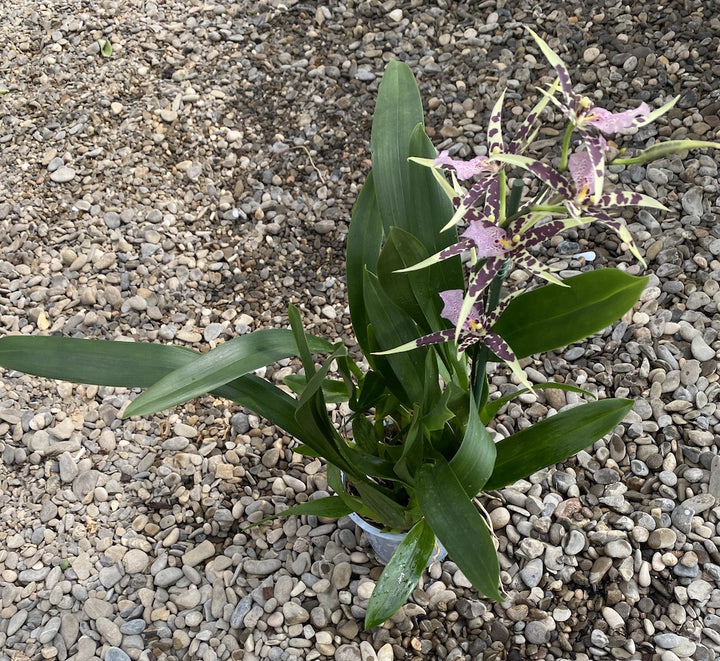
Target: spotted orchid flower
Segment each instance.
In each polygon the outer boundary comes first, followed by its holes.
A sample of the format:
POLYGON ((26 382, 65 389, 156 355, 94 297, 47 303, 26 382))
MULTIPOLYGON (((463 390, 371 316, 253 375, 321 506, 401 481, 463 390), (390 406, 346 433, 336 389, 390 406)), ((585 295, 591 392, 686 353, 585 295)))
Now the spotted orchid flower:
POLYGON ((518 292, 502 298, 491 312, 485 313, 483 301, 477 301, 458 330, 464 295, 463 290, 458 289, 444 291, 439 293, 444 305, 440 315, 456 327, 431 333, 395 348, 377 355, 385 355, 405 351, 424 346, 458 340, 458 354, 466 351, 469 347, 479 342, 483 343, 498 357, 508 364, 521 382, 526 386, 531 387, 510 346, 501 336, 491 330, 509 304, 518 292))
MULTIPOLYGON (((493 156, 501 153, 514 154, 521 154, 533 140, 538 130, 536 126, 538 118, 550 100, 550 94, 543 95, 522 122, 515 135, 505 147, 502 129, 502 109, 505 92, 502 92, 492 109, 488 125, 487 136, 488 156, 478 156, 468 161, 452 158, 447 150, 443 151, 434 159, 411 157, 412 161, 433 168, 433 172, 448 196, 452 200, 456 210, 454 214, 443 230, 449 229, 459 223, 478 202, 485 195, 485 215, 490 218, 495 200, 499 199, 500 191, 498 175, 504 167, 503 163, 493 160, 493 156), (457 181, 473 180, 477 180, 465 194, 457 181), (452 187, 439 171, 449 172, 453 182, 452 187)), ((557 85, 550 90, 554 92, 557 85)))
POLYGON ((560 58, 538 34, 528 26, 528 30, 546 58, 558 75, 558 80, 562 97, 561 102, 553 96, 550 100, 558 106, 570 120, 576 128, 582 131, 586 131, 592 128, 606 135, 625 132, 649 124, 672 108, 680 97, 677 97, 654 111, 644 102, 636 108, 616 113, 594 106, 592 100, 587 97, 574 93, 568 69, 560 58))
POLYGON ((622 220, 608 215, 626 206, 639 206, 661 210, 668 210, 665 206, 651 197, 640 193, 624 191, 614 192, 603 192, 604 172, 598 172, 588 151, 584 150, 573 154, 568 159, 569 178, 545 163, 523 156, 497 156, 505 163, 517 166, 537 176, 548 188, 548 192, 538 201, 539 205, 548 204, 560 204, 566 209, 570 218, 560 221, 564 228, 580 225, 597 220, 609 227, 618 234, 620 239, 628 244, 633 255, 644 265, 644 261, 638 250, 628 229, 622 220))
POLYGON ((537 33, 528 27, 528 30, 550 64, 556 71, 562 99, 558 101, 552 90, 543 93, 557 106, 570 121, 573 127, 583 134, 595 171, 603 171, 605 154, 607 147, 604 135, 622 134, 651 123, 672 108, 678 100, 679 96, 654 111, 643 101, 638 107, 617 113, 595 106, 589 97, 575 94, 569 72, 561 59, 537 33))

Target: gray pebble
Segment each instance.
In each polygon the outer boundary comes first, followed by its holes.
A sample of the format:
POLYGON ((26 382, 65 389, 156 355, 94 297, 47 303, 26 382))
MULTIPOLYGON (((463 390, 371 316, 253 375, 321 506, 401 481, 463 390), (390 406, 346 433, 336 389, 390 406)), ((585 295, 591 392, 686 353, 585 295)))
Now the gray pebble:
POLYGON ((118 647, 110 646, 105 653, 104 661, 131 661, 131 657, 124 651, 118 647))
POLYGON ((167 587, 177 582, 183 575, 182 569, 175 567, 169 567, 159 571, 154 577, 154 582, 157 587, 167 587))
POLYGON ((526 586, 532 588, 538 586, 544 574, 544 566, 542 561, 539 557, 534 559, 530 560, 520 572, 520 576, 526 586))
POLYGON ((50 175, 50 179, 55 182, 60 183, 65 183, 71 181, 75 176, 75 170, 69 167, 63 165, 54 171, 50 175))

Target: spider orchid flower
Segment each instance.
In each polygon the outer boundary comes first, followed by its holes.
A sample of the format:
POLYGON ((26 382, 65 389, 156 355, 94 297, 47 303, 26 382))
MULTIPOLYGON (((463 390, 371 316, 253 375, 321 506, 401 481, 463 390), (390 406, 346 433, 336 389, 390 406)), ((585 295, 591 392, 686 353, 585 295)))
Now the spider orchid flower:
MULTIPOLYGON (((498 176, 505 166, 501 163, 493 159, 494 155, 505 153, 512 154, 522 154, 537 134, 536 122, 550 100, 550 94, 543 94, 538 102, 525 118, 506 148, 502 130, 502 107, 505 93, 504 90, 493 107, 489 120, 487 134, 488 156, 479 156, 467 161, 452 158, 447 150, 443 151, 434 159, 411 157, 411 161, 433 168, 433 172, 457 210, 442 230, 446 230, 460 222, 484 195, 485 197, 485 217, 494 215, 492 211, 500 197, 500 182, 498 176), (478 179, 465 194, 458 182, 478 179), (449 185, 446 179, 439 171, 449 172, 452 178, 453 186, 449 185)), ((550 91, 557 89, 557 84, 550 91)))
POLYGON ((500 300, 493 311, 486 313, 482 301, 476 302, 458 330, 458 327, 464 296, 462 289, 444 291, 439 293, 444 305, 440 315, 457 327, 431 333, 388 351, 380 352, 375 355, 384 355, 401 352, 428 345, 458 340, 458 354, 466 351, 469 347, 479 342, 485 344, 494 354, 507 363, 524 386, 531 388, 512 349, 503 338, 491 330, 494 325, 516 294, 512 294, 500 300))
POLYGON ((572 126, 582 133, 588 145, 593 164, 596 169, 604 169, 604 157, 607 146, 604 135, 622 134, 650 123, 670 110, 678 101, 679 95, 658 109, 652 110, 644 101, 637 107, 617 113, 595 106, 589 97, 575 94, 569 72, 561 59, 537 33, 528 27, 528 30, 546 58, 557 74, 562 100, 555 98, 553 90, 544 92, 571 122, 572 126))
POLYGON ((607 135, 622 133, 645 125, 652 122, 672 108, 680 97, 677 97, 656 110, 651 110, 649 106, 643 102, 636 108, 617 113, 613 113, 605 109, 595 106, 590 98, 574 93, 569 71, 561 59, 537 33, 528 27, 528 30, 548 61, 555 70, 557 74, 562 97, 562 101, 558 101, 554 96, 550 100, 563 110, 574 126, 581 131, 586 131, 591 128, 596 129, 601 133, 607 135))
POLYGON ((524 156, 498 156, 503 162, 517 166, 537 176, 549 189, 541 203, 558 204, 564 206, 571 218, 560 221, 565 228, 598 220, 615 231, 623 242, 627 243, 632 253, 641 263, 645 263, 625 223, 609 214, 627 206, 639 206, 667 211, 666 207, 651 197, 639 193, 623 191, 603 193, 604 173, 598 171, 588 150, 572 154, 568 160, 569 178, 561 174, 545 163, 524 156))

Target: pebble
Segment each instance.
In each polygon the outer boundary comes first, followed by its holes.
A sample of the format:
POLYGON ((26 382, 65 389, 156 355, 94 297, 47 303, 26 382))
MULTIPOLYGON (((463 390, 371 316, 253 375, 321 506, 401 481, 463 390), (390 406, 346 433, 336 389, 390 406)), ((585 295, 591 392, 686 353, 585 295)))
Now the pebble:
POLYGON ((76 173, 74 169, 70 167, 62 165, 50 173, 50 178, 51 180, 58 183, 65 183, 69 182, 75 178, 76 173))

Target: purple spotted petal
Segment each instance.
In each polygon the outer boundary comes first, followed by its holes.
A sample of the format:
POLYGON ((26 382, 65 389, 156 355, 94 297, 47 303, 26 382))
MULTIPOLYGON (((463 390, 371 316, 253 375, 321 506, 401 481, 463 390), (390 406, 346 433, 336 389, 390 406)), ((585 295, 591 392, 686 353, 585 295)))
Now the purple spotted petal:
POLYGON ((504 99, 505 91, 503 91, 493 108, 489 119, 487 135, 488 149, 490 154, 497 153, 501 153, 504 149, 501 123, 502 105, 504 99))
POLYGON ((506 248, 502 243, 506 238, 506 234, 504 230, 492 222, 482 219, 471 222, 471 223, 461 236, 471 241, 477 251, 479 258, 484 258, 497 256, 505 254, 506 248))
POLYGON ((461 200, 461 204, 467 207, 473 206, 477 200, 481 198, 486 192, 488 187, 493 181, 494 177, 484 176, 472 186, 466 195, 461 200))
POLYGON ((528 248, 548 240, 563 230, 565 226, 565 222, 561 220, 556 220, 534 227, 523 234, 518 244, 518 248, 528 248))
POLYGON ((461 334, 458 345, 458 352, 463 352, 470 346, 480 341, 481 337, 476 334, 461 334))
POLYGON ((454 340, 455 334, 455 329, 453 328, 432 333, 419 338, 415 340, 415 344, 417 347, 446 342, 454 340))
POLYGON ((476 302, 478 297, 491 281, 498 272, 503 264, 503 260, 497 257, 491 257, 485 263, 480 270, 473 274, 469 279, 467 296, 471 297, 476 302))
POLYGON ((525 158, 523 168, 535 175, 565 198, 572 197, 571 186, 566 178, 551 167, 544 163, 530 158, 525 158))
POLYGON ((489 331, 484 334, 483 340, 484 344, 488 346, 498 357, 505 361, 511 362, 515 360, 515 355, 506 341, 500 336, 495 333, 489 331))
POLYGON ((484 216, 487 218, 493 218, 496 222, 499 221, 500 209, 500 178, 496 176, 491 178, 487 187, 484 209, 484 216))
POLYGON ((488 165, 488 159, 483 156, 479 156, 469 161, 456 160, 450 157, 448 151, 442 151, 434 162, 435 165, 444 169, 454 171, 458 179, 463 180, 467 180, 484 173, 491 169, 488 165))
POLYGON ((606 134, 620 133, 626 130, 642 126, 651 112, 649 106, 643 102, 636 108, 618 113, 613 113, 605 109, 593 107, 586 117, 585 121, 606 134))
POLYGON ((462 240, 437 253, 437 261, 442 261, 449 258, 470 250, 475 246, 471 240, 462 240))

